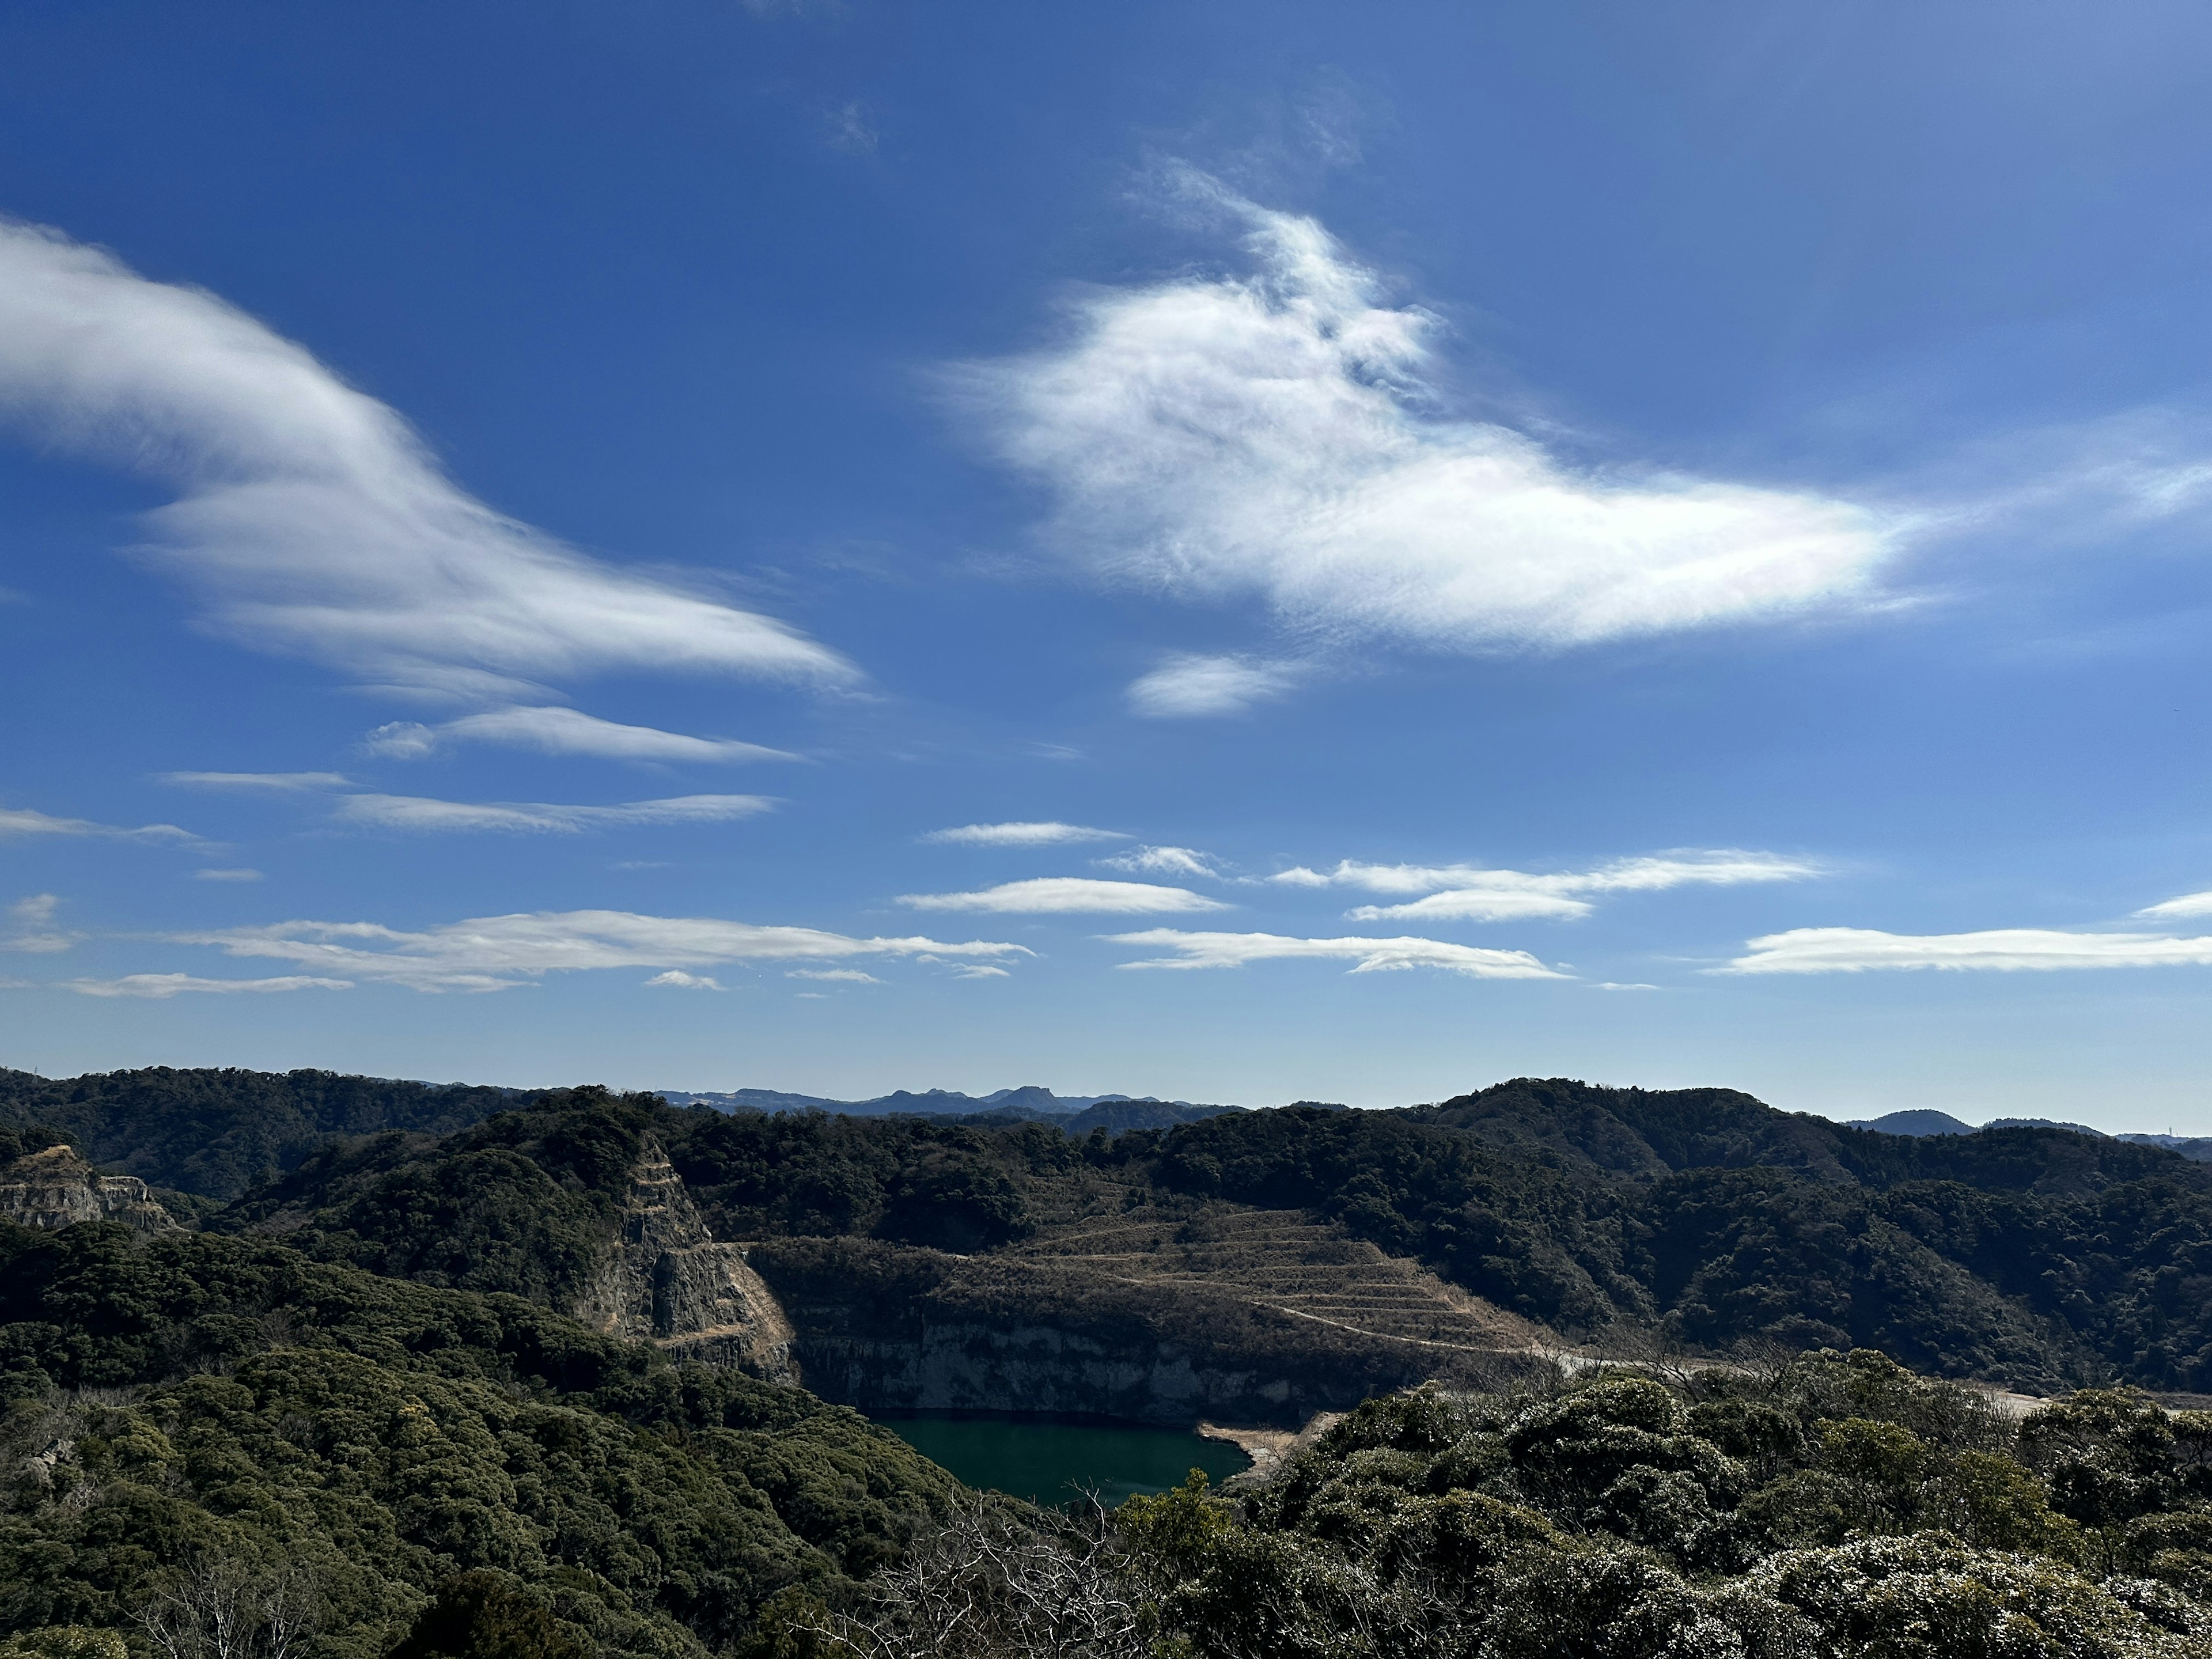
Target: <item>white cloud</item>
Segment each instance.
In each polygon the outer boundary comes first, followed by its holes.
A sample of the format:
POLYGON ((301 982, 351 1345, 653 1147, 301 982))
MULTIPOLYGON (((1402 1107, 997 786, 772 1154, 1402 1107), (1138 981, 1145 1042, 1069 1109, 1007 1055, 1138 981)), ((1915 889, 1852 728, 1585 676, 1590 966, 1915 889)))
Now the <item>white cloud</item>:
POLYGON ((1222 910, 1231 907, 1182 888, 1141 883, 1079 878, 1043 878, 1008 883, 973 892, 901 895, 898 902, 920 909, 1028 914, 1111 913, 1119 914, 1164 914, 1222 910))
POLYGON ((59 900, 53 893, 42 893, 26 897, 9 907, 7 914, 17 931, 0 938, 0 950, 36 954, 51 954, 69 951, 82 935, 60 930, 57 925, 59 900))
POLYGON ((1301 866, 1277 873, 1271 881, 1307 887, 1345 885, 1386 895, 1426 895, 1418 899, 1387 906, 1362 906, 1346 913, 1351 920, 1451 920, 1489 921, 1542 918, 1573 919, 1586 915, 1595 908, 1586 895, 1660 890, 1686 885, 1734 885, 1803 879, 1824 874, 1824 866, 1802 858, 1737 849, 1691 850, 1620 860, 1587 871, 1537 873, 1473 866, 1375 865, 1345 860, 1326 874, 1301 866))
POLYGON ((336 816, 347 822, 405 830, 432 832, 575 833, 621 825, 727 822, 773 810, 770 798, 751 795, 702 794, 605 806, 516 803, 460 803, 432 799, 363 793, 346 797, 339 803, 336 816))
POLYGON ((1234 656, 1180 654, 1131 683, 1125 694, 1133 713, 1150 719, 1195 718, 1231 715, 1246 713, 1256 703, 1282 696, 1294 686, 1295 676, 1286 667, 1234 656))
POLYGON ((353 988, 350 981, 314 976, 292 975, 247 980, 203 978, 182 973, 155 974, 143 972, 112 980, 78 979, 62 982, 62 988, 93 997, 165 1000, 184 993, 280 993, 309 989, 342 990, 353 988))
POLYGON ((711 975, 696 975, 680 969, 672 969, 653 976, 643 982, 647 987, 661 987, 687 989, 699 989, 720 992, 726 988, 711 975))
POLYGON ((1916 936, 1848 927, 1800 928, 1750 939, 1745 955, 1713 971, 1731 974, 1817 974, 1890 969, 1984 969, 2008 971, 2212 964, 2212 938, 2177 938, 2142 933, 2081 933, 2037 929, 2003 929, 1953 934, 1916 936))
POLYGON ((351 781, 343 774, 320 771, 271 773, 198 771, 174 771, 159 775, 159 781, 185 787, 262 790, 283 793, 299 793, 348 787, 351 781))
POLYGON ((161 823, 130 828, 109 825, 81 819, 56 817, 32 810, 0 808, 0 836, 43 835, 159 841, 194 842, 200 838, 174 825, 161 823))
POLYGON ((194 872, 194 878, 198 880, 226 883, 252 883, 264 879, 264 873, 257 869, 246 868, 210 868, 194 872))
POLYGON ((483 743, 530 749, 545 753, 629 760, 723 763, 799 758, 789 752, 734 739, 702 738, 606 720, 569 708, 556 706, 507 706, 464 716, 434 726, 407 721, 388 723, 369 734, 362 745, 368 753, 386 758, 418 758, 453 743, 483 743))
POLYGON ((1166 875, 1219 879, 1221 873, 1210 855, 1188 848, 1170 846, 1144 846, 1129 854, 1095 860, 1098 865, 1131 873, 1166 875))
POLYGON ((107 458, 175 484, 179 499, 149 515, 150 557, 196 590, 215 630, 258 647, 324 662, 366 681, 502 699, 544 682, 610 670, 660 669, 826 681, 851 678, 847 662, 786 625, 665 580, 605 565, 483 505, 453 483, 396 411, 347 386, 306 351, 206 291, 149 282, 106 253, 33 226, 0 223, 0 414, 51 448, 107 458))
POLYGON ((956 967, 953 977, 963 979, 983 979, 997 977, 1010 977, 1009 969, 991 964, 970 963, 956 967))
POLYGON ((1802 611, 1865 598, 1901 526, 1863 506, 1823 495, 1644 469, 1578 467, 1510 428, 1447 417, 1433 377, 1431 314, 1383 304, 1380 283, 1313 220, 1258 207, 1197 173, 1182 174, 1187 193, 1242 225, 1256 273, 1091 292, 1071 307, 1069 338, 1037 354, 961 370, 954 386, 1005 460, 1052 488, 1060 508, 1049 531, 1057 545, 1103 576, 1194 599, 1256 594, 1291 625, 1330 637, 1395 640, 1439 648, 1548 647, 1802 611))
POLYGON ((1482 979, 1565 979, 1526 951, 1486 949, 1418 938, 1292 938, 1267 933, 1227 933, 1157 929, 1109 937, 1113 942, 1171 950, 1175 956, 1117 964, 1127 969, 1200 969, 1241 967, 1255 961, 1286 958, 1352 960, 1353 974, 1432 967, 1482 979))
POLYGON ((2183 919, 2212 915, 2212 892, 2201 892, 2183 896, 2148 907, 2134 913, 2137 916, 2148 919, 2183 919))
POLYGON ((1080 842, 1128 839, 1123 833, 1085 826, 1048 821, 973 824, 930 832, 920 839, 929 843, 988 847, 1033 847, 1080 842))
POLYGON ((786 977, 802 980, 875 984, 884 983, 880 979, 859 969, 795 969, 787 971, 786 977))
POLYGON ((933 956, 970 959, 1003 958, 1033 954, 1018 945, 986 941, 946 943, 923 938, 854 938, 804 927, 758 926, 714 918, 662 917, 609 909, 519 914, 477 918, 409 933, 374 923, 302 921, 170 936, 176 942, 214 946, 235 957, 274 958, 316 970, 426 990, 502 991, 549 972, 619 968, 697 969, 743 962, 832 963, 853 957, 933 956))

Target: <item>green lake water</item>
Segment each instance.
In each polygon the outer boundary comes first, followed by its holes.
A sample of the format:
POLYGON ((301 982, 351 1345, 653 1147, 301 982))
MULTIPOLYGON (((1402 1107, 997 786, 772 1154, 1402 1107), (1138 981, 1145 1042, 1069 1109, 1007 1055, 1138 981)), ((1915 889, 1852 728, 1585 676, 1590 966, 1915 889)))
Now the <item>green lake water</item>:
POLYGON ((1249 1459, 1235 1446, 1181 1431, 1092 1419, 982 1413, 873 1413, 874 1419, 971 1486, 994 1488, 1042 1504, 1066 1504, 1092 1488, 1109 1509, 1130 1495, 1156 1493, 1182 1484, 1194 1468, 1203 1469, 1215 1484, 1249 1468, 1249 1459))

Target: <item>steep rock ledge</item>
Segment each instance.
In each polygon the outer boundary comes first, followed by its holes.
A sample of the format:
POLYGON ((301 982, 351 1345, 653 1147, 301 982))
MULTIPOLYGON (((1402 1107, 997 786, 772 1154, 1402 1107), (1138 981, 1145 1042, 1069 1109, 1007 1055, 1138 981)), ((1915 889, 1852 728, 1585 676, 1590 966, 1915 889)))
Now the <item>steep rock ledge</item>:
POLYGON ((21 1158, 0 1170, 0 1215, 23 1226, 49 1232, 85 1221, 118 1220, 146 1232, 176 1228, 177 1222, 150 1194, 146 1183, 136 1176, 100 1175, 68 1144, 60 1144, 21 1158))
POLYGON ((572 1310, 576 1318, 608 1335, 653 1341, 675 1357, 738 1369, 774 1382, 798 1382, 790 1328, 775 1297, 749 1266, 742 1246, 716 1242, 657 1139, 647 1137, 620 1215, 619 1239, 572 1310))

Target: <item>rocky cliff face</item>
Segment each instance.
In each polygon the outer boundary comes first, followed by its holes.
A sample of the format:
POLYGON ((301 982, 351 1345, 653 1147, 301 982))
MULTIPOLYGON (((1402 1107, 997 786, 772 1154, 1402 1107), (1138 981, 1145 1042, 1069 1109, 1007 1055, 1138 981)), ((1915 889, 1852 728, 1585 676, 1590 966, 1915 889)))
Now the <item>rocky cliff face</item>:
POLYGON ((798 1382, 792 1332, 775 1298, 748 1264, 741 1246, 716 1243, 658 1140, 649 1136, 631 1179, 615 1249, 572 1311, 579 1320, 611 1336, 653 1341, 675 1357, 739 1369, 773 1382, 798 1382))
POLYGON ((137 1177, 101 1175, 65 1143, 26 1157, 0 1169, 0 1215, 19 1224, 42 1231, 55 1231, 83 1221, 118 1220, 146 1231, 167 1231, 178 1224, 137 1177))
POLYGON ((960 1409, 1080 1413, 1182 1425, 1204 1419, 1297 1426, 1319 1411, 1346 1410, 1368 1397, 1437 1376, 1455 1380, 1467 1364, 1495 1368, 1505 1357, 1460 1353, 1443 1345, 1364 1336, 1187 1285, 1170 1292, 1064 1271, 1048 1263, 973 1257, 856 1239, 779 1239, 754 1245, 751 1258, 787 1310, 809 1389, 824 1399, 866 1409, 960 1409))

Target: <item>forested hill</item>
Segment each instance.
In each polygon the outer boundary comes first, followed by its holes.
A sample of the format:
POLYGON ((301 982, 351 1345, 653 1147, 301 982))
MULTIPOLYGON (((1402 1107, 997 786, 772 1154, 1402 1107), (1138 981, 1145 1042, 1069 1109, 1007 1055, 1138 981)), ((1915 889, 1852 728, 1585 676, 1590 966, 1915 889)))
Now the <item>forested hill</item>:
MULTIPOLYGON (((54 1123, 96 1158, 163 1184, 224 1194, 257 1167, 265 1180, 201 1219, 212 1231, 281 1236, 315 1255, 401 1278, 567 1305, 605 1246, 623 1182, 648 1133, 663 1146, 720 1239, 851 1240, 974 1263, 1048 1248, 1085 1180, 1197 1226, 1291 1211, 1421 1265, 1505 1310, 1580 1340, 1643 1331, 1714 1353, 1748 1344, 1879 1348, 1918 1370, 2045 1391, 2104 1379, 2212 1393, 2212 1170, 2162 1149, 2043 1127, 1919 1139, 1843 1127, 1723 1090, 1656 1091, 1522 1079, 1437 1105, 1389 1112, 1300 1107, 1222 1115, 1174 1127, 1072 1138, 1051 1125, 812 1114, 725 1114, 589 1090, 507 1093, 298 1074, 154 1072, 56 1084, 12 1073, 3 1115, 54 1123)), ((1024 1304, 1006 1317, 1048 1318, 1053 1309, 1024 1304)))
POLYGON ((336 1138, 400 1129, 443 1134, 477 1121, 526 1095, 514 1089, 422 1083, 301 1069, 282 1074, 240 1070, 155 1067, 59 1079, 0 1068, 0 1124, 37 1124, 62 1132, 94 1161, 172 1190, 224 1200, 297 1164, 308 1152, 336 1138))

